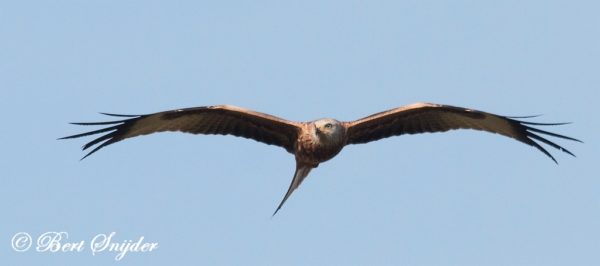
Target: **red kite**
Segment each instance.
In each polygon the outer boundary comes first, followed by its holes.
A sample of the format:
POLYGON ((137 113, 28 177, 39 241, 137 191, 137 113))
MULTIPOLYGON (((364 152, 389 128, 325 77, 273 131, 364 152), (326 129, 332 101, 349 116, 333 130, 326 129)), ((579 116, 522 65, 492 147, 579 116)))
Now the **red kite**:
POLYGON ((526 117, 507 117, 470 109, 445 105, 426 103, 418 103, 382 112, 351 122, 343 122, 328 118, 307 122, 294 122, 266 114, 233 106, 225 105, 180 109, 144 115, 130 115, 102 114, 127 118, 118 121, 83 123, 71 123, 77 125, 111 125, 105 128, 62 138, 69 139, 102 133, 106 133, 83 146, 83 151, 97 144, 83 159, 106 146, 128 138, 164 131, 178 131, 195 134, 207 134, 232 135, 282 147, 295 156, 296 162, 296 170, 288 190, 273 215, 280 209, 292 193, 301 183, 313 168, 337 155, 345 145, 366 143, 388 137, 406 134, 415 134, 429 132, 443 132, 456 129, 472 129, 501 134, 537 148, 556 162, 555 158, 535 140, 539 141, 573 156, 575 155, 559 145, 544 138, 539 134, 581 142, 580 140, 538 129, 531 126, 541 126, 562 125, 567 123, 537 123, 518 120, 526 117))

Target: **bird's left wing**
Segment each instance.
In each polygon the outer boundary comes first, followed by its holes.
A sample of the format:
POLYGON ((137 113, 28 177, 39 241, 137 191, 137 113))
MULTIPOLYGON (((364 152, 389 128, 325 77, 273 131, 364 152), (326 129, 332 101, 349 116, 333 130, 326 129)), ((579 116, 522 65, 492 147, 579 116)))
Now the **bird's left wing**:
POLYGON ((293 153, 295 143, 300 127, 300 123, 287 120, 270 115, 238 107, 225 105, 198 107, 174 110, 144 115, 125 115, 105 114, 110 116, 127 117, 123 120, 104 122, 78 123, 71 123, 78 125, 111 125, 102 129, 65 137, 60 139, 77 138, 102 133, 106 133, 83 146, 83 151, 99 143, 94 149, 82 158, 83 159, 97 151, 101 148, 124 139, 164 131, 178 131, 195 134, 209 134, 232 135, 251 139, 268 144, 283 147, 289 152, 293 153))
POLYGON ((539 141, 574 156, 571 152, 539 135, 541 134, 581 142, 576 139, 531 127, 535 126, 561 125, 566 123, 536 123, 517 120, 513 117, 506 117, 470 109, 445 105, 426 103, 417 103, 382 112, 351 122, 346 122, 347 132, 347 144, 354 144, 365 143, 397 135, 408 134, 416 134, 428 132, 443 132, 456 129, 475 129, 503 135, 535 147, 555 161, 554 157, 535 140, 539 141))

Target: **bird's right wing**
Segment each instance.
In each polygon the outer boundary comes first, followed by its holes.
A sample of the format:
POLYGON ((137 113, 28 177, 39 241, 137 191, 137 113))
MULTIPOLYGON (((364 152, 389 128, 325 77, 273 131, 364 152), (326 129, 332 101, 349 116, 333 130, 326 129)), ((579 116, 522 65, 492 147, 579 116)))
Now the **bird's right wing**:
POLYGON ((579 140, 569 137, 546 131, 533 127, 537 126, 560 125, 566 123, 538 123, 522 121, 511 118, 471 109, 446 105, 427 103, 417 103, 382 112, 351 122, 345 122, 348 129, 348 137, 347 144, 359 144, 399 135, 408 134, 416 134, 428 132, 443 132, 456 129, 475 129, 503 135, 535 147, 555 161, 554 157, 535 140, 544 143, 569 154, 574 155, 561 146, 536 133, 580 142, 579 140))
POLYGON ((293 153, 295 142, 299 132, 301 123, 290 121, 266 114, 238 107, 225 105, 189 108, 168 111, 145 115, 123 115, 105 114, 110 116, 127 117, 123 120, 106 122, 72 123, 78 125, 111 125, 111 126, 97 130, 65 137, 60 139, 76 138, 108 132, 83 146, 83 151, 99 143, 94 149, 82 158, 83 159, 104 147, 127 138, 159 132, 168 131, 178 131, 195 134, 208 134, 231 135, 252 139, 260 142, 285 148, 288 152, 293 153))

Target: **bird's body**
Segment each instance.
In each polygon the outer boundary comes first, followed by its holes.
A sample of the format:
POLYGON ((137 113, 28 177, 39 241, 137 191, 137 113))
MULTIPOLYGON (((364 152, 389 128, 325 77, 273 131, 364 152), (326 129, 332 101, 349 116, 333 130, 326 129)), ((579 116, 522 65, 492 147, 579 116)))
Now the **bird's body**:
POLYGON ((317 166, 319 163, 324 162, 332 158, 340 152, 346 143, 346 130, 340 122, 334 119, 320 119, 303 125, 303 129, 299 135, 295 145, 294 153, 297 161, 303 163, 317 166))
POLYGON ((535 133, 571 140, 580 141, 576 139, 538 129, 530 126, 560 125, 565 123, 541 123, 527 122, 470 109, 445 105, 426 103, 417 103, 382 112, 351 122, 343 122, 329 118, 306 122, 295 122, 238 107, 226 105, 181 109, 145 115, 122 115, 106 114, 112 116, 127 117, 127 119, 116 121, 88 123, 73 123, 79 125, 111 125, 110 127, 62 138, 75 138, 109 132, 86 144, 84 150, 98 144, 85 158, 103 147, 127 138, 164 131, 179 131, 196 134, 210 134, 231 135, 253 139, 267 144, 280 146, 296 157, 296 171, 287 192, 275 212, 276 213, 309 173, 321 163, 334 158, 346 145, 365 143, 397 135, 431 132, 442 132, 455 129, 472 129, 501 134, 537 148, 556 162, 553 156, 534 140, 544 143, 569 154, 574 154, 535 133))

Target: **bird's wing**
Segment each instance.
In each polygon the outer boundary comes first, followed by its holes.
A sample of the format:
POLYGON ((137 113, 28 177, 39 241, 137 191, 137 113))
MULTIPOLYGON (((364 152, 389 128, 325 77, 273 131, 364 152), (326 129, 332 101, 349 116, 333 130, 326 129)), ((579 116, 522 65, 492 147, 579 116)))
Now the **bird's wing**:
POLYGON ((233 106, 219 105, 215 106, 188 108, 168 111, 145 115, 126 115, 104 114, 109 116, 127 117, 127 119, 107 122, 77 123, 71 123, 78 125, 111 125, 108 127, 97 130, 65 137, 60 139, 77 138, 95 134, 106 133, 83 146, 83 151, 99 143, 99 145, 81 159, 92 154, 101 148, 124 139, 164 131, 178 131, 195 134, 209 134, 232 135, 251 139, 268 144, 283 147, 289 152, 293 153, 295 141, 300 130, 300 123, 290 121, 266 114, 253 111, 233 106))
POLYGON ((345 122, 347 129, 347 144, 360 144, 402 134, 415 134, 429 132, 443 132, 455 129, 473 129, 496 133, 506 136, 535 147, 555 161, 554 157, 535 140, 539 141, 574 156, 571 152, 539 135, 541 134, 581 142, 576 139, 531 127, 535 126, 560 125, 567 123, 536 123, 517 120, 513 117, 506 117, 480 111, 464 108, 445 105, 426 103, 417 103, 382 112, 351 122, 345 122))

